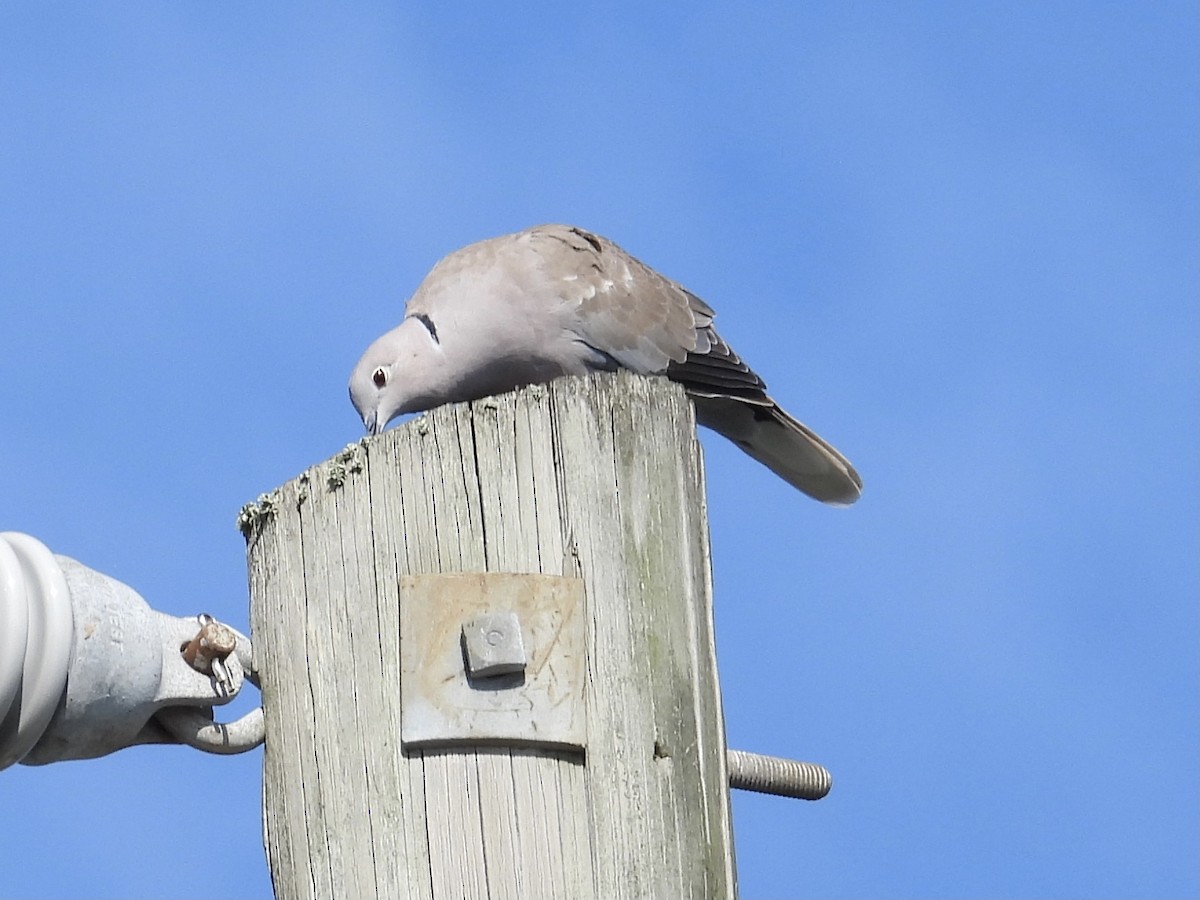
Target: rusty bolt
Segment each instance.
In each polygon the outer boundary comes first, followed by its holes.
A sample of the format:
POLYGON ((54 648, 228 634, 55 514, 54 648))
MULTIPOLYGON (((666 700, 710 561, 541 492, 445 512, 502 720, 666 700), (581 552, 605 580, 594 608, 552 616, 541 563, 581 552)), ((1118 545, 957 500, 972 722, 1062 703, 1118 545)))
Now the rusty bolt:
POLYGON ((182 648, 182 654, 185 661, 196 670, 207 675, 212 675, 214 671, 214 663, 222 661, 232 654, 236 648, 237 637, 235 631, 204 613, 200 618, 202 625, 196 636, 182 648))

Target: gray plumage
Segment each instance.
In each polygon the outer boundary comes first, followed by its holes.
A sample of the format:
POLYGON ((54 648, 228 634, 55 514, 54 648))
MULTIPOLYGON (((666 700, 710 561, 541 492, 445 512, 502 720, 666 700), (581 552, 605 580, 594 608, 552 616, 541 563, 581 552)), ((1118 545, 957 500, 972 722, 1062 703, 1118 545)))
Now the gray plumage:
POLYGON ((350 377, 350 396, 369 433, 376 434, 398 415, 499 393, 562 376, 624 367, 645 375, 663 375, 683 385, 693 399, 699 422, 727 437, 790 484, 818 500, 844 505, 857 500, 863 484, 847 458, 780 408, 766 393, 766 384, 725 343, 713 328, 714 312, 703 300, 635 259, 611 241, 572 226, 546 225, 472 244, 445 257, 431 271, 408 302, 402 323, 369 346, 350 377))

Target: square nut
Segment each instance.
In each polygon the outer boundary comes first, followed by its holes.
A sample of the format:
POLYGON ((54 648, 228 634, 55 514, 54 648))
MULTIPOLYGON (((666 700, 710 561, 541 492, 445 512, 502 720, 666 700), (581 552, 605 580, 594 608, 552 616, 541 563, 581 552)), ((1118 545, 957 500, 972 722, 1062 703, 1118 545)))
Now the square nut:
POLYGON ((510 610, 478 614, 462 625, 462 638, 468 675, 472 678, 488 678, 501 675, 524 672, 527 660, 519 619, 516 613, 510 610))

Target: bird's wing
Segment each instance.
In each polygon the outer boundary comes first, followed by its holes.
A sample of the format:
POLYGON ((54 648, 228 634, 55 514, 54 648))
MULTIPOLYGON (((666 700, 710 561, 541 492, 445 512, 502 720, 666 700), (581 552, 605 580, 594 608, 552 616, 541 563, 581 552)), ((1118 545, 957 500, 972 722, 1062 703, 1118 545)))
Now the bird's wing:
POLYGON ((701 299, 670 279, 662 276, 605 238, 568 226, 544 226, 526 233, 557 296, 566 301, 576 317, 575 329, 581 340, 625 367, 646 374, 664 374, 684 386, 694 399, 699 421, 726 436, 797 488, 825 502, 851 503, 860 495, 862 484, 852 465, 834 448, 779 407, 766 393, 766 383, 726 344, 713 327, 714 311, 701 299))
POLYGON ((558 225, 533 228, 527 233, 548 278, 573 309, 579 338, 625 367, 644 374, 666 374, 698 396, 729 397, 768 406, 764 381, 735 354, 713 329, 714 312, 702 299, 649 267, 607 239, 575 227, 558 225))

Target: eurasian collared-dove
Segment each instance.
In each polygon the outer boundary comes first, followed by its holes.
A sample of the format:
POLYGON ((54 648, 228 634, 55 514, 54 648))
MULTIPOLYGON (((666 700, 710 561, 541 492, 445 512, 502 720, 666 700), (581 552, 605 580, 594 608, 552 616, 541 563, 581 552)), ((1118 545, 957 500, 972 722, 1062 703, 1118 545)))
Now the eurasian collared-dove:
POLYGON ((706 303, 675 282, 660 275, 605 238, 571 226, 546 225, 476 243, 448 255, 435 266, 408 302, 403 322, 370 345, 352 372, 349 388, 352 401, 369 433, 378 434, 393 417, 451 402, 471 400, 563 376, 624 367, 643 374, 662 374, 683 385, 694 401, 698 422, 724 435, 799 490, 827 503, 850 504, 860 496, 862 481, 847 458, 780 408, 765 392, 766 385, 718 336, 712 325, 714 312, 706 303))

